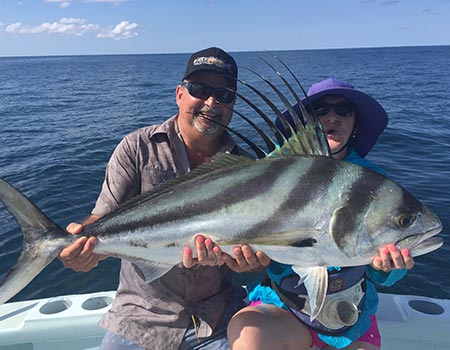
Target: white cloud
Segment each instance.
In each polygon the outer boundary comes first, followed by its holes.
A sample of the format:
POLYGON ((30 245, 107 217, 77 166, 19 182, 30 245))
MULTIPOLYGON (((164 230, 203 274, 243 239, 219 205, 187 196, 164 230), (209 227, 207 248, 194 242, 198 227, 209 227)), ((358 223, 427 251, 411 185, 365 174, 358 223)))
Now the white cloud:
POLYGON ((69 24, 83 24, 87 22, 87 20, 86 19, 76 18, 61 18, 60 23, 69 24))
POLYGON ((428 15, 433 15, 435 14, 433 10, 429 8, 422 10, 422 13, 428 15))
POLYGON ((60 8, 66 8, 70 6, 71 2, 74 2, 71 0, 45 0, 46 3, 57 3, 60 8))
POLYGON ((127 21, 123 21, 117 25, 112 29, 105 31, 101 33, 97 34, 97 38, 108 39, 112 39, 116 40, 123 39, 128 39, 138 35, 138 34, 135 30, 139 26, 135 23, 130 23, 127 21))
POLYGON ((7 26, 6 25, 5 32, 9 33, 13 33, 15 32, 20 33, 21 27, 22 27, 22 23, 19 22, 11 24, 7 26))
POLYGON ((400 0, 388 0, 384 1, 380 4, 389 6, 392 5, 396 5, 400 3, 400 0))
POLYGON ((117 5, 121 4, 119 3, 124 3, 129 1, 131 0, 82 0, 82 2, 87 3, 111 3, 117 5))
POLYGON ((46 22, 36 26, 23 25, 25 24, 18 22, 7 25, 4 31, 7 33, 15 34, 28 35, 43 33, 50 35, 54 34, 80 36, 91 33, 95 34, 97 38, 106 39, 112 39, 116 40, 123 39, 128 39, 138 35, 138 24, 134 23, 130 23, 127 21, 123 21, 114 27, 109 27, 103 28, 96 24, 89 23, 88 20, 80 18, 62 18, 57 22, 50 23, 46 22))
MULTIPOLYGON (((129 1, 131 0, 79 0, 78 1, 82 3, 109 3, 114 5, 118 5, 129 1)), ((77 0, 49 0, 45 0, 46 3, 56 3, 61 8, 65 8, 69 7, 72 3, 76 2, 77 0)))

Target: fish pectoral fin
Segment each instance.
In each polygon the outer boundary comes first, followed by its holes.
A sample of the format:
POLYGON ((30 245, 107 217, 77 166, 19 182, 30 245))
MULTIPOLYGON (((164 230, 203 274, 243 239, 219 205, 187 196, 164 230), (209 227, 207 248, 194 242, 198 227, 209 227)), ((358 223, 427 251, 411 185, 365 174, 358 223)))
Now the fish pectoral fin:
POLYGON ((299 284, 304 283, 307 293, 309 297, 310 311, 310 317, 311 321, 317 318, 323 307, 328 287, 328 273, 326 267, 298 268, 300 267, 292 266, 294 272, 300 276, 299 284))
POLYGON ((141 277, 147 283, 151 282, 161 277, 173 268, 173 265, 170 265, 158 262, 150 261, 142 259, 138 259, 134 258, 132 261, 141 277))

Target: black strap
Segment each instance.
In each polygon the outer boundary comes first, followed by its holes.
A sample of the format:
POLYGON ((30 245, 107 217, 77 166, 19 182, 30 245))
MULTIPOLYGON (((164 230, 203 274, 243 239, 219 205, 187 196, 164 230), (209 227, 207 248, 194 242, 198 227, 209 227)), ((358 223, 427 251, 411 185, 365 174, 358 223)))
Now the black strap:
POLYGON ((304 308, 305 303, 306 299, 298 296, 297 294, 282 289, 272 280, 271 279, 270 283, 273 290, 277 293, 280 298, 289 308, 300 311, 304 308))

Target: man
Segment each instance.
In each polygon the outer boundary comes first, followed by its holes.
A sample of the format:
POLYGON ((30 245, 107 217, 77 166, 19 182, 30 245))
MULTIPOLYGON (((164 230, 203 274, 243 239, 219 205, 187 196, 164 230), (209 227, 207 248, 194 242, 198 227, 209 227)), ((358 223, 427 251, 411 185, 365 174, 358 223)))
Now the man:
MULTIPOLYGON (((118 290, 111 309, 99 323, 108 330, 100 349, 192 349, 229 349, 226 339, 226 329, 228 321, 235 312, 244 306, 242 289, 231 281, 231 269, 237 272, 249 271, 267 265, 270 259, 261 252, 254 253, 248 245, 234 248, 234 258, 222 252, 210 239, 197 235, 195 244, 197 257, 193 258, 193 252, 186 246, 183 252, 183 263, 176 266, 161 278, 150 283, 145 282, 145 266, 138 266, 123 259, 118 290)), ((206 161, 217 152, 229 152, 235 154, 246 154, 234 142, 227 132, 212 119, 226 126, 231 121, 237 80, 237 66, 235 60, 221 49, 212 47, 193 54, 189 60, 182 82, 176 89, 176 101, 179 108, 178 114, 161 124, 145 127, 126 136, 117 147, 108 164, 102 189, 93 212, 81 225, 73 223, 66 228, 70 233, 79 233, 84 225, 94 222, 131 197, 150 190, 156 185, 184 174, 206 161)), ((66 267, 79 271, 90 271, 103 257, 92 253, 96 243, 95 238, 82 237, 61 252, 60 257, 66 267)))

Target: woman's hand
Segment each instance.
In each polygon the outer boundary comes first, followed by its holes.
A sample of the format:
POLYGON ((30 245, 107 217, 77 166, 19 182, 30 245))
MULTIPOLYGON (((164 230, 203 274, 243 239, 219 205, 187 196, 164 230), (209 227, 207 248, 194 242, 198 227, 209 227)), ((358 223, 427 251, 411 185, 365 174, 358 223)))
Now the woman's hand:
POLYGON ((183 267, 190 268, 197 264, 203 266, 220 266, 224 264, 222 257, 222 252, 220 248, 214 244, 212 240, 203 236, 199 234, 195 238, 195 248, 197 257, 195 258, 193 257, 193 253, 191 248, 186 246, 183 252, 183 267))
POLYGON ((261 270, 270 264, 271 259, 262 252, 261 251, 253 252, 252 248, 247 244, 235 247, 233 251, 234 258, 228 254, 223 252, 219 246, 215 245, 212 240, 201 235, 197 235, 195 241, 197 257, 193 259, 193 253, 191 247, 185 247, 183 253, 183 263, 184 267, 189 268, 197 264, 204 266, 220 266, 225 263, 230 269, 238 273, 261 270))
POLYGON ((389 272, 395 269, 410 269, 414 266, 414 262, 413 258, 410 254, 409 250, 405 248, 400 250, 393 244, 390 244, 385 246, 380 249, 380 254, 375 257, 372 262, 372 267, 377 270, 381 270, 385 272, 389 272))
POLYGON ((254 271, 262 271, 270 264, 271 260, 266 254, 260 251, 253 252, 253 249, 247 244, 242 244, 241 246, 237 246, 233 248, 233 252, 234 258, 229 255, 224 253, 223 258, 224 261, 230 269, 238 273, 254 271))

